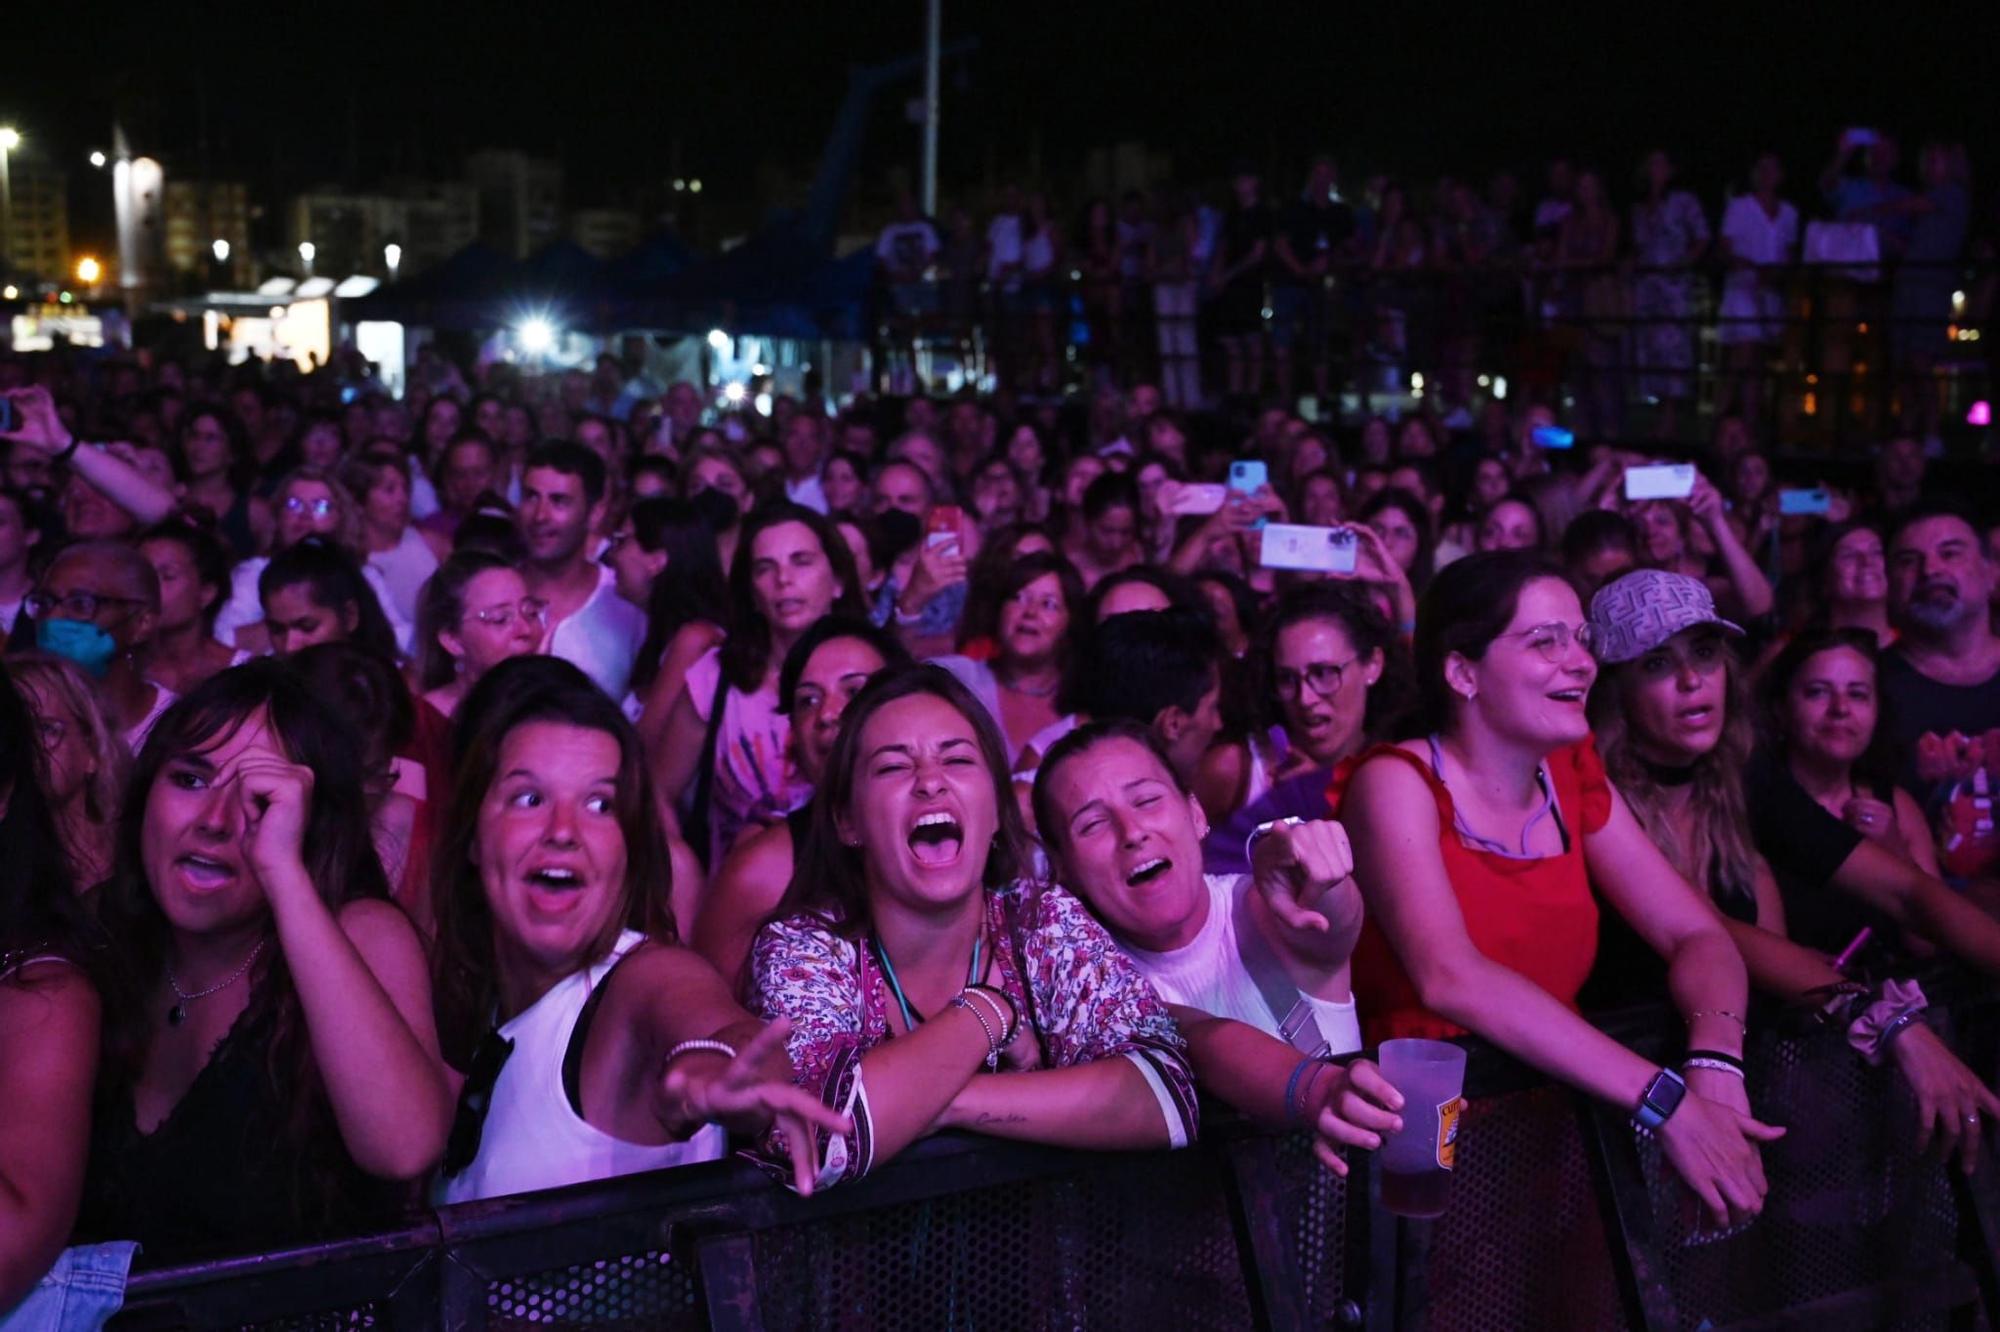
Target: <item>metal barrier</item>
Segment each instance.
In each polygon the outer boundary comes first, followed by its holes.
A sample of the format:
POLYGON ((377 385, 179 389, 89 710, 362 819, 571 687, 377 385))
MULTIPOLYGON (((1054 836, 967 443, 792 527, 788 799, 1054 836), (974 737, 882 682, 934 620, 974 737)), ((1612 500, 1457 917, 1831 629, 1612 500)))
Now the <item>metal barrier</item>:
MULTIPOLYGON (((1763 1217, 1719 1235, 1692 1226, 1688 1200, 1653 1146, 1624 1121, 1475 1042, 1452 1203, 1438 1222, 1403 1222, 1380 1209, 1363 1154, 1345 1184, 1317 1165, 1303 1136, 1266 1135, 1239 1121, 1216 1122, 1199 1147, 1174 1154, 1080 1154, 953 1135, 922 1142, 873 1176, 808 1201, 734 1160, 442 1210, 404 1230, 303 1249, 136 1274, 116 1327, 304 1329, 693 1328, 1365 1328, 1864 1328, 1999 1324, 2000 1177, 1983 1165, 1975 1187, 1911 1151, 1910 1104, 1892 1074, 1864 1066, 1835 1032, 1761 1036, 1750 1048, 1754 1108, 1791 1131, 1763 1154, 1773 1189, 1763 1217)), ((2000 1038, 1991 1010, 1958 1009, 1957 1043, 1990 1075, 2000 1038)), ((1665 1056, 1665 1029, 1654 1012, 1607 1023, 1623 1040, 1665 1056)))

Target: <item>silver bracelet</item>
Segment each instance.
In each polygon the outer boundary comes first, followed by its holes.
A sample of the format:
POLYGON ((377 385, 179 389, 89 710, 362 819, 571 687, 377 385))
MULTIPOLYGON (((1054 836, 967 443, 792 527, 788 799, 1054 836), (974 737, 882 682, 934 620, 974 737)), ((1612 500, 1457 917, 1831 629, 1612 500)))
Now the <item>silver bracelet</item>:
POLYGON ((978 1022, 988 1041, 989 1051, 984 1062, 989 1071, 996 1071, 1001 1047, 991 1024, 977 1006, 973 1005, 967 995, 962 992, 951 1000, 949 1006, 963 1009, 971 1013, 978 1022))
POLYGON ((1245 839, 1243 849, 1246 872, 1255 872, 1250 869, 1254 849, 1257 843, 1281 827, 1297 827, 1305 821, 1296 816, 1287 816, 1282 818, 1261 823, 1251 830, 1245 839))
POLYGON ((1744 1070, 1720 1060, 1696 1057, 1684 1060, 1682 1066, 1683 1071, 1699 1069, 1730 1074, 1743 1081, 1746 1076, 1744 1070))
POLYGON ((993 1014, 995 1022, 999 1024, 1003 1042, 1012 1022, 1013 1014, 1002 1012, 1000 1006, 1001 1000, 992 993, 982 987, 972 986, 961 993, 968 998, 976 997, 984 1000, 993 1014))
POLYGON ((726 1043, 718 1040, 706 1039, 690 1039, 673 1046, 667 1053, 661 1063, 662 1070, 679 1058, 685 1055, 698 1052, 708 1052, 719 1053, 731 1060, 738 1058, 738 1051, 726 1043))

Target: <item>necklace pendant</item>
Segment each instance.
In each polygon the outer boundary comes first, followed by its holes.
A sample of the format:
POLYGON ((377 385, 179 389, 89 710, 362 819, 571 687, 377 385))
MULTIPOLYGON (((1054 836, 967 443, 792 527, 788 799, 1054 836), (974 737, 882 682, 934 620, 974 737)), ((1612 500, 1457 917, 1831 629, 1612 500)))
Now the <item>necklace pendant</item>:
POLYGON ((187 1014, 186 1008, 184 1003, 177 1002, 168 1009, 167 1019, 170 1026, 178 1027, 185 1021, 187 1014))

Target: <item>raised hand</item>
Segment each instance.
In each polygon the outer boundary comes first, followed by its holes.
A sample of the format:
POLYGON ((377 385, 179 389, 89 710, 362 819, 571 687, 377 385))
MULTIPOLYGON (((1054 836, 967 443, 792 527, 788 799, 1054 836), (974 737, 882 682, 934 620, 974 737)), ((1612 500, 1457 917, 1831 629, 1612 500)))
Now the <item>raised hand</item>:
POLYGON ((666 1104, 678 1107, 677 1121, 689 1130, 711 1121, 744 1135, 759 1135, 775 1123, 783 1131, 793 1169, 795 1186, 802 1195, 810 1195, 817 1168, 817 1130, 843 1134, 852 1131, 851 1117, 836 1112, 786 1078, 772 1077, 772 1067, 782 1060, 790 1021, 780 1018, 763 1027, 731 1060, 708 1052, 685 1055, 665 1071, 662 1087, 666 1104))
POLYGON ((1301 822, 1288 820, 1277 825, 1252 848, 1251 866, 1256 886, 1274 915, 1290 928, 1325 933, 1331 929, 1331 921, 1315 907, 1330 889, 1352 877, 1353 859, 1346 833, 1338 822, 1327 820, 1301 822))

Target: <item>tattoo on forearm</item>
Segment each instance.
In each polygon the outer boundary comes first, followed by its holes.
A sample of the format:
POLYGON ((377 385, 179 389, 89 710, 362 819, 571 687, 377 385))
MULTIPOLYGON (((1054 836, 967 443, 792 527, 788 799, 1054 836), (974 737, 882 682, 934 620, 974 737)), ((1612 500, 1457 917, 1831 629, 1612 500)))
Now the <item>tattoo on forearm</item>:
POLYGON ((973 1127, 1010 1124, 1020 1124, 1028 1122, 1027 1116, 1016 1113, 997 1114, 986 1112, 978 1112, 973 1121, 973 1127))

